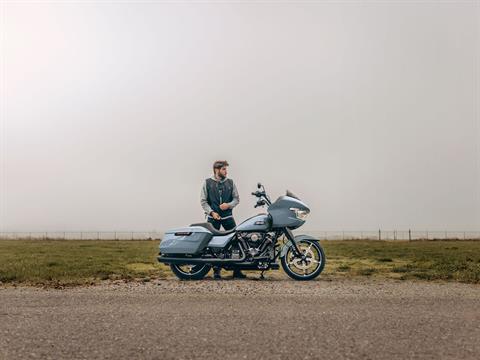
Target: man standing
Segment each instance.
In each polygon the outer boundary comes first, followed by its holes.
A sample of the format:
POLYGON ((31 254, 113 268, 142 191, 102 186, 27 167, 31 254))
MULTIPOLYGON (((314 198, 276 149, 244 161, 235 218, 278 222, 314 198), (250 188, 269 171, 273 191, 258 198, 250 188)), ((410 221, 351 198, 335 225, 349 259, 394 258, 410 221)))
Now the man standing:
MULTIPOLYGON (((211 178, 207 178, 204 182, 201 193, 201 205, 209 221, 218 231, 222 225, 225 230, 230 230, 234 228, 236 224, 232 214, 232 209, 239 204, 239 195, 236 187, 232 179, 227 179, 227 168, 229 165, 227 161, 216 161, 213 165, 213 170, 214 174, 211 178)), ((214 267, 214 279, 221 279, 220 271, 221 267, 214 267)), ((239 270, 234 270, 233 278, 245 278, 246 276, 239 270)))

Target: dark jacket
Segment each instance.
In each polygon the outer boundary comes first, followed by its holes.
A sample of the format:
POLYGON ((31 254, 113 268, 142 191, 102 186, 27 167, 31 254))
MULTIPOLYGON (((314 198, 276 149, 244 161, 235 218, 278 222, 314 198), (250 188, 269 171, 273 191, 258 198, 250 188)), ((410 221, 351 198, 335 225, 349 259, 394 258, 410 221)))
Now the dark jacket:
POLYGON ((239 202, 239 197, 237 189, 232 179, 227 179, 219 180, 213 177, 205 180, 202 187, 201 196, 201 205, 206 215, 209 216, 212 211, 217 212, 222 218, 231 217, 232 215, 232 210, 239 202), (223 203, 227 203, 230 207, 226 210, 221 210, 219 206, 223 203))

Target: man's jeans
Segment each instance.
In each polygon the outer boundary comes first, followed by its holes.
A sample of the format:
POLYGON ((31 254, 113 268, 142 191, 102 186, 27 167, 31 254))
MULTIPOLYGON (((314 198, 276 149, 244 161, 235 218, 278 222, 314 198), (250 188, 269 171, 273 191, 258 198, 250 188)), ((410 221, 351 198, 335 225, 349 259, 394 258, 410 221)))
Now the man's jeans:
MULTIPOLYGON (((232 217, 221 220, 213 220, 215 219, 209 217, 208 220, 215 228, 215 229, 219 230, 222 225, 225 230, 229 230, 233 229, 236 225, 234 218, 232 217)), ((220 266, 214 266, 214 273, 219 274, 220 274, 221 268, 220 266)), ((234 275, 240 273, 240 275, 242 275, 239 269, 234 269, 234 275)))
MULTIPOLYGON (((207 221, 213 225, 215 229, 219 230, 222 225, 225 230, 229 230, 233 229, 236 225, 234 218, 232 217, 220 220, 216 220, 210 217, 209 217, 207 221)), ((214 273, 219 275, 221 270, 221 266, 214 266, 214 273)))

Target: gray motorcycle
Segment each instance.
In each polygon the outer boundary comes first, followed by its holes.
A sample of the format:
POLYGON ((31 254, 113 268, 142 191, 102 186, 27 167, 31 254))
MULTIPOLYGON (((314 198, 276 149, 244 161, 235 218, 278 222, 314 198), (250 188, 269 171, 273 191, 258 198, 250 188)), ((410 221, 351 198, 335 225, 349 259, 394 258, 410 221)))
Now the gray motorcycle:
POLYGON ((324 252, 318 241, 313 237, 306 235, 295 235, 291 232, 304 224, 306 218, 310 211, 307 205, 289 191, 272 203, 263 185, 259 183, 257 191, 251 194, 257 197, 256 207, 268 205, 267 213, 254 216, 246 220, 230 231, 218 231, 209 222, 192 224, 188 227, 175 229, 166 232, 159 246, 160 252, 157 261, 170 265, 172 271, 179 278, 185 280, 201 280, 214 265, 229 270, 237 268, 243 270, 260 270, 262 279, 265 271, 279 269, 278 259, 287 275, 296 280, 311 280, 319 276, 324 268, 326 260, 324 252))

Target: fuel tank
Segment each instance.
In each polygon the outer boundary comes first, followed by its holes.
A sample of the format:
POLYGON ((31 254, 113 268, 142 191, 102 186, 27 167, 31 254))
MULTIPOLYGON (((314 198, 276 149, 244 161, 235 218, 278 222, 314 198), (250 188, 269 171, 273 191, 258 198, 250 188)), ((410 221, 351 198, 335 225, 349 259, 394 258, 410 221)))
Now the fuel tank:
POLYGON ((244 232, 253 231, 269 231, 271 228, 271 217, 267 214, 259 214, 248 219, 243 222, 236 227, 236 231, 246 231, 244 232))

